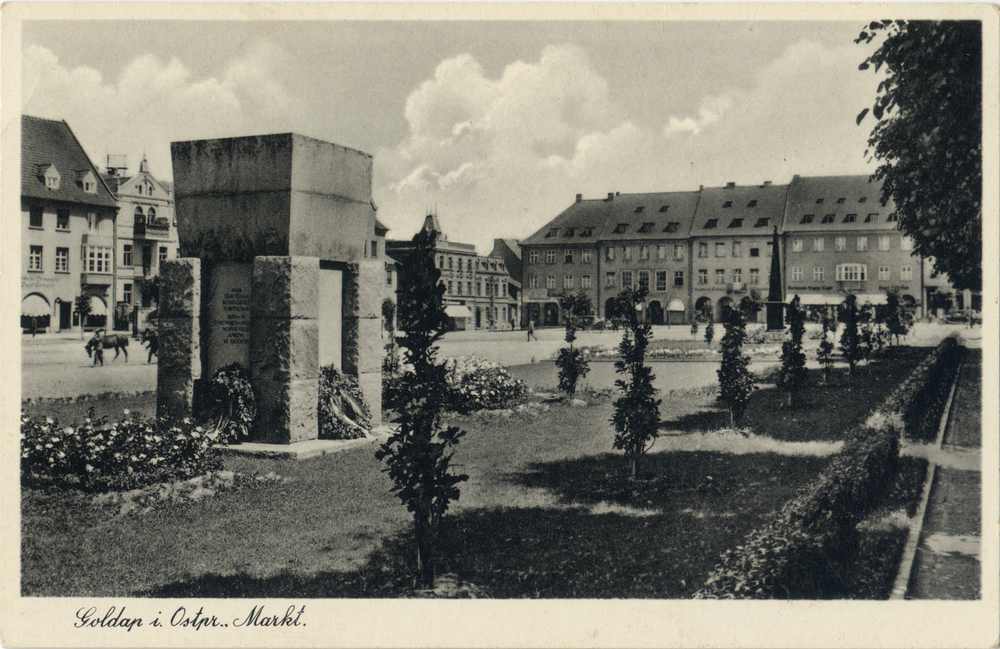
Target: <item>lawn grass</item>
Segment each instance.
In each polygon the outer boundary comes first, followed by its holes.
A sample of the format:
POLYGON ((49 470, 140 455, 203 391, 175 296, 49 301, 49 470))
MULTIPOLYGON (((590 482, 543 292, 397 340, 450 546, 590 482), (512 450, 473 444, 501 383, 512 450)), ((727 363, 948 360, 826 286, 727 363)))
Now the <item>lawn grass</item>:
MULTIPOLYGON (((827 384, 822 385, 823 372, 818 369, 807 370, 806 387, 799 392, 794 408, 787 407, 787 393, 767 384, 753 394, 747 409, 737 426, 751 430, 754 434, 782 441, 804 442, 815 441, 840 441, 847 431, 863 422, 915 368, 930 350, 921 348, 895 347, 886 350, 883 357, 857 369, 854 375, 848 377, 842 369, 831 370, 827 384)), ((700 397, 695 394, 666 395, 660 407, 662 430, 686 432, 719 430, 730 426, 729 412, 716 399, 717 395, 705 389, 700 397)))
MULTIPOLYGON (((445 520, 437 550, 437 573, 454 572, 490 597, 689 597, 699 588, 723 551, 738 544, 818 474, 829 460, 826 456, 755 453, 732 454, 715 450, 671 450, 666 443, 643 459, 641 481, 630 483, 624 456, 612 452, 611 399, 596 397, 588 408, 551 403, 547 412, 447 415, 447 422, 468 431, 458 447, 452 466, 470 476, 445 520)), ((412 595, 412 542, 409 515, 391 493, 389 481, 374 458, 375 444, 302 462, 228 457, 225 467, 240 474, 233 487, 210 498, 123 516, 94 504, 92 496, 68 491, 22 490, 22 593, 27 596, 397 597, 412 595)), ((786 413, 802 421, 782 424, 778 410, 765 416, 766 399, 781 401, 782 395, 757 392, 746 422, 757 422, 754 432, 778 440, 803 441, 837 439, 831 424, 822 435, 811 431, 831 417, 845 424, 865 418, 868 403, 878 403, 923 355, 901 351, 877 370, 813 392, 805 401, 824 407, 804 418, 805 408, 786 413)), ((719 414, 709 395, 694 393, 667 398, 660 410, 667 428, 719 414)), ((870 563, 891 564, 900 533, 892 526, 869 533, 870 563)), ((59 406, 55 414, 67 422, 91 405, 87 401, 59 406)), ((108 408, 139 410, 147 395, 114 401, 108 408)), ((53 416, 47 401, 38 412, 53 416)))

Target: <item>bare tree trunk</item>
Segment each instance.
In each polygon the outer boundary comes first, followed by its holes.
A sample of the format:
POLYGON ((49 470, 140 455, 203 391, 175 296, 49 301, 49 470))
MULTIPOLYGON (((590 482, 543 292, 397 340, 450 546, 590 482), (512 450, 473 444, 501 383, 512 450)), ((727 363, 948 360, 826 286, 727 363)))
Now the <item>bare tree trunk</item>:
POLYGON ((414 528, 417 544, 417 571, 418 587, 430 589, 434 587, 434 573, 430 553, 429 525, 427 521, 421 521, 419 515, 415 513, 414 518, 414 528))

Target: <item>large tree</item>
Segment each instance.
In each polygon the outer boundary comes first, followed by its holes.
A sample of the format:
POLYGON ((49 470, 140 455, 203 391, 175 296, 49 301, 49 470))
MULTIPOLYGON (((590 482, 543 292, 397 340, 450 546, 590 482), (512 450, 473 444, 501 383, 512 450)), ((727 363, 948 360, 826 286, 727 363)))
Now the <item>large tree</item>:
MULTIPOLYGON (((979 21, 920 21, 884 20, 872 22, 854 42, 868 44, 880 40, 879 48, 859 66, 863 70, 885 71, 870 112, 878 120, 871 133, 867 154, 882 162, 872 177, 883 182, 882 201, 894 200, 901 230, 915 240, 914 254, 934 258, 934 271, 947 274, 956 288, 981 290, 982 152, 982 27, 979 21)), ((869 112, 867 108, 858 117, 859 125, 869 112)))

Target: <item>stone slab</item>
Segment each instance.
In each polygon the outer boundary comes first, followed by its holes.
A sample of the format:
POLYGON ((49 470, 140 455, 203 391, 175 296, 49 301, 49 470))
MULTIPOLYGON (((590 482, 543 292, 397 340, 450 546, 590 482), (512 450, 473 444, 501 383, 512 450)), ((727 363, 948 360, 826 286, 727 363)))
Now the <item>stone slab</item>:
POLYGON ((215 446, 225 455, 280 459, 302 460, 331 455, 353 449, 368 447, 374 452, 375 448, 390 437, 394 431, 388 427, 382 426, 372 430, 368 437, 354 440, 321 440, 317 439, 290 444, 281 444, 245 443, 229 446, 221 445, 215 446))
POLYGON ((358 385, 360 389, 371 414, 371 422, 374 427, 382 424, 382 415, 381 411, 382 395, 382 376, 381 371, 375 372, 363 373, 357 376, 358 385))
POLYGON ((237 363, 248 370, 250 366, 250 323, 252 295, 252 268, 250 262, 220 262, 207 265, 205 275, 203 336, 205 343, 205 374, 210 377, 221 368, 237 363))
POLYGON ((177 375, 165 374, 161 372, 157 377, 157 417, 180 419, 191 417, 193 413, 195 380, 188 375, 177 375))
POLYGON ((158 375, 164 373, 182 373, 197 379, 201 376, 200 322, 198 318, 162 317, 158 323, 158 337, 159 341, 158 358, 158 375))
POLYGON ((276 318, 264 318, 256 317, 251 322, 251 375, 255 377, 268 378, 272 380, 316 380, 318 376, 319 362, 319 322, 315 320, 295 320, 276 318))

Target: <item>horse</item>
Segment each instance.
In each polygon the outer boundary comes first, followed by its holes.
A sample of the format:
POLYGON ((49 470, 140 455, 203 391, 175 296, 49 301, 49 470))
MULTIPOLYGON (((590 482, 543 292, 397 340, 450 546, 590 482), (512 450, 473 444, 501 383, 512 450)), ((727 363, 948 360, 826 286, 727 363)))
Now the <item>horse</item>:
POLYGON ((128 353, 127 349, 129 342, 128 336, 120 334, 112 334, 97 338, 93 338, 87 342, 85 349, 89 357, 93 356, 95 366, 99 360, 103 367, 103 350, 115 348, 115 354, 114 361, 119 356, 119 352, 124 353, 126 364, 128 360, 128 353))

